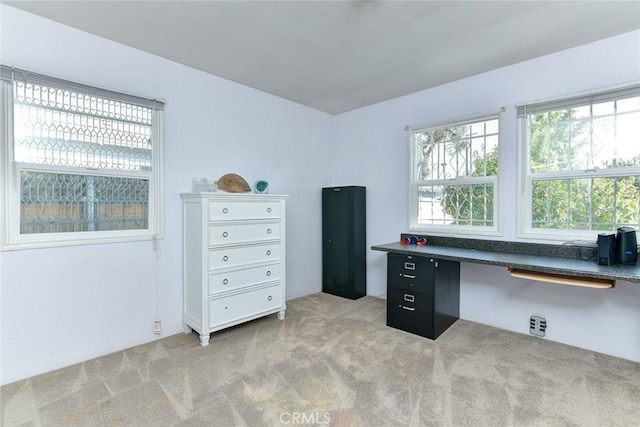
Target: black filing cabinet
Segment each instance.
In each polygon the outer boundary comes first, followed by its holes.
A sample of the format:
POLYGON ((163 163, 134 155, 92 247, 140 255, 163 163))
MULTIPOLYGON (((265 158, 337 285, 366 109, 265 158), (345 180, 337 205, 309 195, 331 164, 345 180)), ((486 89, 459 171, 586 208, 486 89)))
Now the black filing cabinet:
POLYGON ((356 299, 366 295, 366 204, 365 187, 351 186, 322 188, 322 233, 323 281, 322 288, 324 292, 352 299, 356 299))
POLYGON ((459 262, 441 260, 419 256, 389 253, 387 269, 387 325, 399 329, 431 339, 435 339, 440 335, 459 318, 460 271, 459 262))

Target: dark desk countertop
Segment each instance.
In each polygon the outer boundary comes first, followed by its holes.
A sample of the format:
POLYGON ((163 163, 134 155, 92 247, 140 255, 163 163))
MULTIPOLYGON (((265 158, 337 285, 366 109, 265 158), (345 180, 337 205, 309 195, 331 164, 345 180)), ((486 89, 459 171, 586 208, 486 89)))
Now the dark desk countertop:
POLYGON ((593 259, 584 260, 550 256, 535 255, 501 252, 486 250, 430 245, 425 246, 407 245, 402 245, 398 242, 372 246, 371 249, 381 251, 409 255, 427 257, 435 257, 440 259, 508 267, 537 272, 568 275, 613 280, 622 280, 640 284, 640 265, 616 265, 608 266, 598 265, 593 259))

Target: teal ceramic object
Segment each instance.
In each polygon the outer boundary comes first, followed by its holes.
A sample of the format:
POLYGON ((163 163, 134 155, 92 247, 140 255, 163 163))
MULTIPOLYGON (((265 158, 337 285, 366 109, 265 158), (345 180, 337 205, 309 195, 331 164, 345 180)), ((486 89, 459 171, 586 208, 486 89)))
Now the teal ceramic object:
POLYGON ((268 191, 269 185, 267 181, 261 180, 259 180, 254 183, 254 189, 255 193, 261 194, 265 194, 269 192, 268 191))

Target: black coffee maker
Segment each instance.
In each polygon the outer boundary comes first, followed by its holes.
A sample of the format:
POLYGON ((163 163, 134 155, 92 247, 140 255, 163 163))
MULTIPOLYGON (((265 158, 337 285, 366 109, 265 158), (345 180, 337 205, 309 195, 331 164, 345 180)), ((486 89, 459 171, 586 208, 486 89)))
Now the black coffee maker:
POLYGON ((638 259, 637 238, 635 229, 631 227, 621 227, 617 229, 615 250, 616 254, 616 262, 620 264, 627 264, 634 265, 637 263, 638 259))

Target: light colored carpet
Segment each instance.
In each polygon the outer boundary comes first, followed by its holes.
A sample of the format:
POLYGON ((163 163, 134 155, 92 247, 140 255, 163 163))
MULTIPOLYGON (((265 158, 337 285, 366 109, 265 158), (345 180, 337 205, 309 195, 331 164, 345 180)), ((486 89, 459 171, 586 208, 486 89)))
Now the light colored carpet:
POLYGON ((320 293, 289 301, 285 321, 278 321, 274 315, 214 334, 209 347, 201 348, 197 335, 180 334, 5 386, 1 390, 2 426, 122 425, 127 426, 250 426, 273 425, 392 426, 523 426, 527 425, 640 426, 640 364, 486 326, 459 320, 435 342, 385 326, 385 301, 370 297, 354 301, 320 293))

